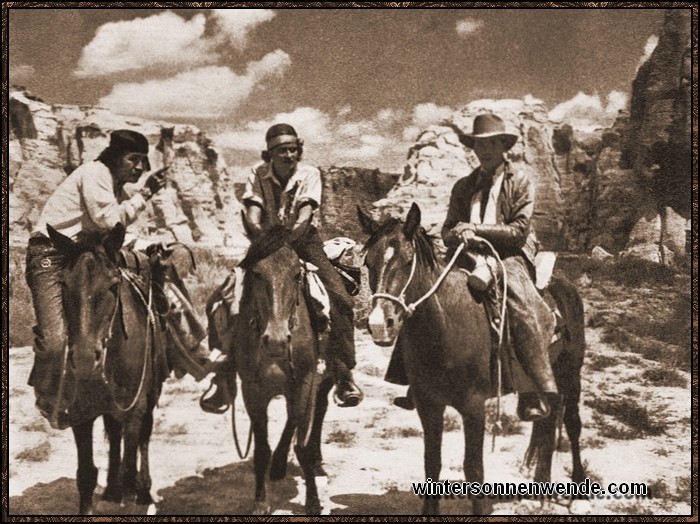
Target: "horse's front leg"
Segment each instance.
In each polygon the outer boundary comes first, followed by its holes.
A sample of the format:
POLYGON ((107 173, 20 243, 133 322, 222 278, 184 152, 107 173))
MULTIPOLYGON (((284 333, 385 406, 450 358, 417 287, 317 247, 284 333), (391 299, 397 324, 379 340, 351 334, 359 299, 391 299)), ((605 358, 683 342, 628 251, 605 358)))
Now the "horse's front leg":
MULTIPOLYGON (((415 393, 417 411, 420 418, 424 434, 424 469, 426 478, 433 482, 438 482, 441 470, 441 451, 443 428, 443 418, 445 405, 440 405, 425 398, 416 391, 415 393)), ((423 501, 422 515, 439 515, 439 498, 426 495, 423 501)))
POLYGON ((76 477, 76 481, 79 494, 79 511, 81 515, 93 515, 93 495, 97 482, 98 471, 94 464, 93 453, 93 425, 94 419, 90 421, 79 425, 74 425, 72 428, 76 444, 78 457, 78 467, 76 477))
POLYGON ((125 421, 123 434, 124 444, 124 451, 121 466, 120 473, 123 497, 123 502, 135 500, 137 489, 137 457, 140 439, 142 420, 141 422, 142 415, 136 411, 129 414, 125 421))
POLYGON ((317 396, 316 407, 314 415, 314 420, 309 445, 313 451, 314 469, 315 476, 327 476, 323 466, 323 458, 321 448, 322 428, 329 403, 328 396, 330 391, 334 385, 332 379, 326 378, 321 383, 317 396))
POLYGON ((153 411, 149 409, 142 420, 139 441, 139 447, 140 465, 136 480, 136 504, 151 505, 154 501, 151 494, 152 480, 150 476, 149 457, 149 444, 152 432, 153 424, 153 411))
POLYGON ((270 505, 267 499, 266 486, 266 478, 268 467, 270 463, 271 451, 268 441, 268 428, 267 399, 264 399, 252 405, 246 404, 246 409, 250 415, 254 438, 254 466, 256 483, 255 488, 255 506, 253 510, 253 515, 266 515, 270 513, 270 505))
POLYGON ((278 481, 285 478, 287 470, 288 456, 292 438, 294 434, 295 428, 294 421, 288 412, 288 417, 279 442, 272 456, 272 460, 270 470, 269 477, 271 481, 278 481))
POLYGON ((292 401, 292 409, 296 421, 297 431, 297 443, 295 450, 298 460, 304 474, 306 493, 305 511, 307 515, 320 515, 322 509, 319 498, 315 477, 315 446, 312 440, 313 427, 314 423, 318 390, 318 383, 322 377, 316 376, 315 371, 311 371, 304 378, 299 388, 295 388, 294 397, 292 401))
MULTIPOLYGON (((464 431, 465 447, 463 467, 466 481, 470 483, 477 482, 483 485, 484 477, 483 452, 485 425, 485 397, 478 394, 472 394, 466 400, 462 414, 464 431)), ((478 496, 473 501, 473 514, 478 515, 491 514, 491 500, 478 496)))
POLYGON ((102 496, 103 500, 118 503, 122 502, 122 491, 120 471, 121 465, 121 449, 122 427, 121 422, 109 414, 105 414, 103 418, 105 429, 109 442, 109 457, 107 481, 107 486, 102 496))

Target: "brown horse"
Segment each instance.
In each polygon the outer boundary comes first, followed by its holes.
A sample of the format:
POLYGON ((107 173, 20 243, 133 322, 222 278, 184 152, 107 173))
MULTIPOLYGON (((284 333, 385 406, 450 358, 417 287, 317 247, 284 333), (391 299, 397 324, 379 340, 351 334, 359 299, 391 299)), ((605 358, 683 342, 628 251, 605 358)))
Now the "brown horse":
POLYGON ((65 373, 74 386, 68 409, 78 454, 77 485, 80 497, 79 514, 89 515, 93 513, 93 497, 98 472, 93 460, 93 422, 102 414, 109 443, 109 461, 107 483, 102 499, 115 502, 131 502, 152 505, 148 447, 153 425, 153 410, 158 400, 167 371, 161 344, 159 318, 149 308, 152 296, 148 288, 119 267, 119 252, 124 239, 124 227, 118 223, 110 232, 83 235, 76 242, 47 226, 50 237, 66 262, 64 273, 64 299, 68 338, 65 373), (140 468, 136 463, 140 455, 140 468))
POLYGON ((279 480, 285 477, 289 449, 292 438, 296 433, 295 452, 304 475, 306 486, 305 510, 307 514, 320 514, 321 508, 314 476, 323 474, 320 444, 322 425, 328 405, 328 394, 333 384, 331 379, 317 371, 320 354, 319 340, 314 332, 304 293, 305 281, 300 260, 290 244, 290 232, 282 226, 274 226, 268 230, 257 234, 252 229, 248 229, 252 242, 240 266, 246 270, 241 299, 241 311, 235 327, 235 356, 237 372, 240 376, 244 402, 251 421, 254 438, 254 464, 256 480, 254 514, 267 514, 270 510, 266 492, 266 477, 269 471, 270 480, 279 480), (268 442, 268 405, 272 398, 283 394, 287 402, 287 421, 278 445, 273 455, 268 442))
MULTIPOLYGON (((485 400, 493 396, 490 354, 492 346, 489 323, 483 305, 468 290, 466 273, 452 269, 438 282, 446 267, 437 257, 430 239, 420 224, 420 210, 414 202, 405 221, 393 218, 381 225, 358 209, 363 229, 371 235, 365 246, 365 264, 368 268, 370 288, 375 295, 370 320, 374 342, 379 345, 391 345, 399 338, 397 346, 403 348, 403 357, 408 378, 424 432, 424 466, 426 478, 438 481, 441 468, 441 448, 444 409, 448 405, 454 407, 462 416, 465 436, 464 473, 467 481, 484 483, 483 449, 485 426, 485 400)), ((556 422, 562 408, 573 457, 573 481, 584 481, 579 451, 580 420, 578 410, 580 391, 580 372, 585 344, 583 336, 583 306, 577 291, 569 284, 559 281, 552 287, 569 330, 564 348, 553 367, 562 402, 554 404, 550 417, 535 423, 526 457, 528 463, 536 461, 535 481, 550 481, 551 456, 555 446, 556 422)), ((435 497, 425 497, 423 515, 439 514, 439 500, 435 497)), ((490 500, 476 497, 473 501, 474 514, 490 513, 490 500)))

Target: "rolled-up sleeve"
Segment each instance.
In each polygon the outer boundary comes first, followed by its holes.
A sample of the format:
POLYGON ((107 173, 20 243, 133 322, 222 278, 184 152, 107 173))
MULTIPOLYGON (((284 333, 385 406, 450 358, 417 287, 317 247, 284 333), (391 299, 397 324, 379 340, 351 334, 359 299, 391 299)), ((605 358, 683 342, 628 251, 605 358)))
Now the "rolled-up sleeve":
POLYGON ((82 178, 82 194, 83 202, 92 222, 99 227, 107 229, 114 227, 118 222, 126 226, 134 221, 139 213, 146 207, 146 201, 139 191, 129 198, 119 202, 114 193, 114 187, 111 174, 108 169, 104 169, 82 178))
POLYGON ((256 204, 262 207, 264 206, 262 187, 260 181, 256 168, 252 168, 247 179, 244 193, 241 200, 246 207, 252 204, 256 204))
POLYGON ((304 204, 310 204, 315 209, 321 205, 322 193, 322 180, 320 170, 312 166, 305 166, 302 178, 295 199, 295 212, 304 204))

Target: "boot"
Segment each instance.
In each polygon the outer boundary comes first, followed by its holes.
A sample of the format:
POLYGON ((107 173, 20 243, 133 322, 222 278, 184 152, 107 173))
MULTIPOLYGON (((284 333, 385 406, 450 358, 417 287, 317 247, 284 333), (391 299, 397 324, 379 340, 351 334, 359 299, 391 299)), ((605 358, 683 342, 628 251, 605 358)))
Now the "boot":
POLYGON ((393 403, 396 406, 406 410, 415 410, 415 404, 412 392, 412 388, 409 386, 405 397, 398 397, 394 398, 393 403))
POLYGON ((522 421, 529 422, 535 422, 544 419, 549 416, 551 409, 545 394, 531 392, 519 394, 517 412, 519 417, 522 421))
POLYGON ((358 405, 364 398, 364 394, 351 378, 338 381, 334 395, 334 400, 339 407, 353 407, 358 405))
POLYGON ((228 382, 224 375, 218 374, 212 379, 211 384, 205 393, 200 397, 200 406, 203 411, 215 414, 222 414, 226 412, 232 404, 235 397, 235 392, 232 397, 229 393, 228 382), (213 388, 213 393, 209 395, 213 388))
POLYGON ((209 371, 216 373, 208 389, 204 392, 200 398, 200 406, 203 411, 215 414, 222 414, 226 412, 233 403, 237 392, 237 386, 234 372, 232 382, 227 379, 231 371, 230 369, 231 363, 227 357, 218 360, 210 364, 209 371))
POLYGON ((64 408, 60 405, 60 399, 58 399, 58 392, 60 388, 62 360, 60 355, 52 355, 36 352, 35 361, 27 384, 34 387, 36 400, 35 405, 42 416, 46 418, 53 429, 62 430, 71 426, 68 415, 64 408))

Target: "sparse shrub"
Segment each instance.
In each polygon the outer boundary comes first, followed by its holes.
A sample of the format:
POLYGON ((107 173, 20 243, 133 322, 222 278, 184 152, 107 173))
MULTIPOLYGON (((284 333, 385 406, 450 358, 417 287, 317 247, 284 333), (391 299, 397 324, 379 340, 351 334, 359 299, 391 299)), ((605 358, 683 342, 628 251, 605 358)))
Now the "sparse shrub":
POLYGON ((612 436, 610 432, 616 433, 614 426, 603 423, 603 427, 600 432, 602 436, 625 439, 640 438, 644 436, 657 436, 665 433, 668 423, 660 417, 655 417, 649 413, 646 407, 639 405, 637 399, 625 398, 620 399, 602 398, 584 400, 585 404, 603 414, 608 415, 625 424, 629 431, 619 430, 620 436, 612 436), (603 435, 604 430, 609 434, 603 435))
POLYGON ((344 430, 335 430, 329 434, 326 440, 326 443, 332 443, 337 444, 341 447, 351 447, 354 445, 356 438, 356 434, 354 431, 344 430))
POLYGON ((643 372, 642 378, 655 386, 686 388, 688 384, 688 380, 682 373, 675 369, 664 366, 656 368, 648 369, 643 372))
POLYGON ((47 427, 43 419, 36 419, 29 423, 22 426, 20 431, 27 432, 46 432, 47 427))
POLYGON ((615 366, 620 364, 620 358, 595 353, 590 355, 590 362, 589 367, 591 371, 602 371, 607 368, 615 366))
POLYGON ((36 446, 24 450, 16 455, 16 459, 32 462, 43 462, 49 459, 51 448, 50 442, 47 439, 36 446))
POLYGON ((606 443, 605 440, 596 436, 591 436, 581 441, 581 447, 585 449, 597 449, 605 447, 606 443))
MULTIPOLYGON (((522 421, 517 416, 507 414, 502 411, 500 415, 501 428, 498 434, 502 436, 521 434, 523 433, 523 428, 522 421)), ((488 433, 493 434, 496 430, 495 426, 497 421, 496 414, 496 403, 488 403, 486 407, 486 428, 488 433)))
POLYGON ((443 428, 445 432, 457 431, 461 430, 461 421, 459 416, 451 413, 447 413, 444 418, 444 424, 443 428))
POLYGON ((405 427, 399 428, 395 427, 393 428, 386 428, 378 435, 380 438, 387 439, 403 438, 422 437, 424 433, 420 429, 413 427, 405 427))

